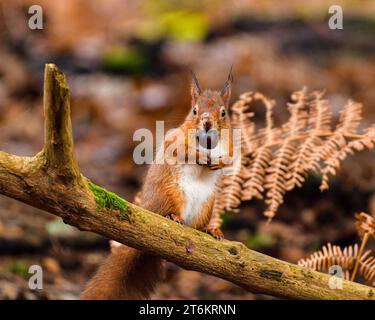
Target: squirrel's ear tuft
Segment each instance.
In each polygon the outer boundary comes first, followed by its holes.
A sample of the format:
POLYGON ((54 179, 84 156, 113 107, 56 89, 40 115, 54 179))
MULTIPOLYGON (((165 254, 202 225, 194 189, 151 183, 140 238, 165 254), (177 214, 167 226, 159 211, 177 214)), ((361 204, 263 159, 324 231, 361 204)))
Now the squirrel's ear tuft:
POLYGON ((198 80, 195 74, 192 70, 190 70, 192 78, 191 89, 191 94, 193 101, 193 102, 197 102, 196 101, 201 93, 202 93, 202 90, 198 80))
POLYGON ((232 68, 233 67, 231 67, 227 80, 224 85, 220 93, 221 96, 224 102, 225 106, 228 106, 231 95, 231 85, 233 81, 232 68))

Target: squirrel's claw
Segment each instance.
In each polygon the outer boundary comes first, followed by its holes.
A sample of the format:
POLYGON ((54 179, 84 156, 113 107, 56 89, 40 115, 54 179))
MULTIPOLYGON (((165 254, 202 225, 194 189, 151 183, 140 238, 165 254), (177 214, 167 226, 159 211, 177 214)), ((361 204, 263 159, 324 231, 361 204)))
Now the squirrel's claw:
POLYGON ((218 170, 224 168, 226 165, 223 160, 223 158, 219 158, 219 159, 213 162, 212 163, 212 159, 208 159, 206 166, 211 170, 218 170))
POLYGON ((177 223, 183 225, 185 224, 184 220, 177 215, 176 215, 172 213, 170 214, 168 214, 167 217, 177 223))
POLYGON ((217 170, 222 169, 223 166, 222 166, 218 164, 211 164, 213 165, 208 165, 208 168, 211 170, 217 170))
POLYGON ((220 240, 224 239, 224 235, 222 231, 218 228, 213 228, 207 227, 205 231, 216 239, 219 240, 220 240))

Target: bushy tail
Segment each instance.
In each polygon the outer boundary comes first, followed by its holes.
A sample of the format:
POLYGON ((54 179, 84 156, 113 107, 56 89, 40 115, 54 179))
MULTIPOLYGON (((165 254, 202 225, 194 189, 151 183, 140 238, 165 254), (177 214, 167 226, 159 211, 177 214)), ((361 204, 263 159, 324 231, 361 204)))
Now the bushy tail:
POLYGON ((163 262, 161 258, 147 254, 124 245, 122 245, 113 249, 110 255, 100 267, 95 275, 87 284, 81 295, 81 299, 112 300, 121 300, 119 299, 133 300, 148 299, 153 291, 157 283, 162 279, 163 273, 163 262))

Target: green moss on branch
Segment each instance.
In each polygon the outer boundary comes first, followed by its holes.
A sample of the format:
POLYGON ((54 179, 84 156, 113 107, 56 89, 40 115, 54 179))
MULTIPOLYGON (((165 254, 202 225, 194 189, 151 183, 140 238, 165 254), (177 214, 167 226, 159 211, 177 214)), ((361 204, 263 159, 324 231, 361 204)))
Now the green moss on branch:
POLYGON ((97 185, 90 181, 88 181, 88 185, 90 189, 94 195, 99 210, 119 210, 119 215, 121 219, 129 220, 129 203, 114 193, 107 190, 97 185))

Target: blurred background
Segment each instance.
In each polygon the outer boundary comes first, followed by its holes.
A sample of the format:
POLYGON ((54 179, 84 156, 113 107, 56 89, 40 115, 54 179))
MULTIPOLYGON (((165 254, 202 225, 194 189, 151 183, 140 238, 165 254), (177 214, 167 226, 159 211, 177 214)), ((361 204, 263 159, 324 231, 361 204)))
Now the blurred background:
MULTIPOLYGON (((233 101, 244 91, 260 91, 277 100, 279 106, 276 110, 277 124, 283 123, 287 116, 285 105, 291 92, 305 85, 311 90, 325 89, 336 116, 349 97, 364 104, 364 127, 375 121, 375 1, 325 1, 229 0, 95 0, 56 1, 2 0, 0 8, 0 150, 20 155, 33 155, 41 149, 43 141, 42 89, 44 63, 55 63, 67 75, 72 97, 72 117, 76 150, 80 166, 84 174, 95 182, 131 200, 140 187, 147 166, 136 166, 132 161, 133 133, 138 128, 155 129, 155 120, 165 120, 168 128, 177 127, 182 121, 190 106, 188 67, 194 69, 203 86, 215 89, 221 88, 232 64, 235 79, 232 96, 233 101), (27 23, 29 18, 28 9, 33 3, 42 6, 44 13, 44 30, 29 30, 27 23), (344 30, 328 29, 328 7, 333 4, 341 5, 344 12, 344 30)), ((353 213, 363 211, 375 214, 375 173, 374 152, 363 152, 344 162, 342 172, 333 180, 329 192, 319 193, 319 179, 311 177, 303 188, 289 193, 276 218, 268 227, 262 215, 264 205, 256 201, 244 204, 239 215, 225 215, 224 231, 228 239, 244 242, 248 247, 293 263, 329 242, 340 245, 348 245, 358 241, 354 225, 353 213)), ((0 299, 77 299, 82 287, 108 253, 108 241, 100 236, 79 231, 64 224, 60 219, 0 195, 0 299), (41 264, 44 270, 44 290, 30 291, 28 287, 28 267, 33 264, 41 264)), ((168 264, 167 279, 157 290, 153 298, 170 299, 272 299, 268 296, 253 294, 225 281, 168 264)), ((260 108, 255 121, 263 118, 260 108)))

